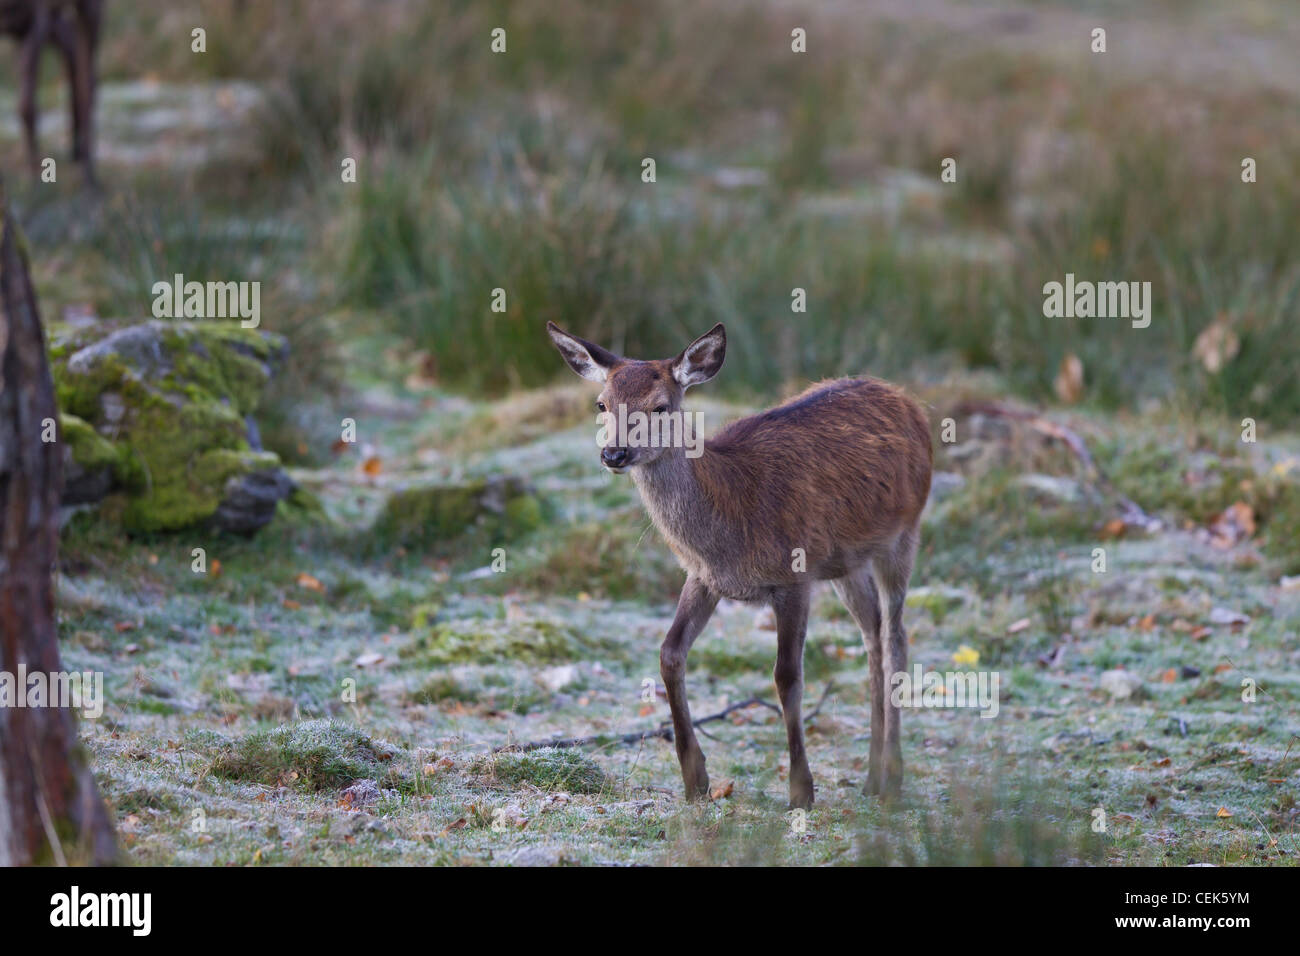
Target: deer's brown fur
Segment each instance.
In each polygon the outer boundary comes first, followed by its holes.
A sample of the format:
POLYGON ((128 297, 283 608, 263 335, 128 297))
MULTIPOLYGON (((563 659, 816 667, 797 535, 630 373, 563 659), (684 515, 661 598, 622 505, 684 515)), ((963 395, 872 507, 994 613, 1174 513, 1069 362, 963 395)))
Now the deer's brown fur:
MULTIPOLYGON (((886 700, 885 676, 906 670, 906 638, 901 615, 931 478, 932 454, 928 422, 918 404, 893 385, 866 377, 820 382, 784 404, 728 425, 692 459, 683 448, 603 448, 601 461, 616 474, 629 470, 653 521, 688 573, 675 620, 661 651, 661 669, 673 714, 674 734, 688 797, 707 793, 707 775, 689 715, 684 683, 686 654, 721 598, 770 602, 777 617, 778 657, 774 674, 787 725, 791 757, 791 804, 805 807, 813 801, 812 777, 805 758, 801 716, 803 648, 812 580, 830 580, 862 630, 868 652, 873 713, 869 791, 894 795, 902 785, 899 709, 886 700)), ((679 411, 686 388, 710 379, 722 367, 726 334, 720 324, 671 360, 627 360, 548 324, 551 337, 573 370, 604 385, 598 401, 602 410, 679 411)))

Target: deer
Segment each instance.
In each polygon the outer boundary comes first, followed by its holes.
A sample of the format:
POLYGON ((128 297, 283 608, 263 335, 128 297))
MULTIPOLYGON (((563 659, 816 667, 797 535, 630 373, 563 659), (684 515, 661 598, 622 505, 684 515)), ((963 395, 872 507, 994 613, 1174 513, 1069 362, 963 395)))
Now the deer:
MULTIPOLYGON (((920 405, 897 386, 868 376, 823 380, 782 404, 734 422, 687 454, 686 442, 632 443, 626 431, 602 427, 600 464, 612 474, 629 474, 653 523, 686 574, 673 621, 660 648, 660 672, 671 712, 672 735, 688 802, 709 797, 709 778, 691 717, 686 688, 686 657, 722 599, 772 606, 778 645, 773 676, 788 735, 790 808, 811 808, 816 794, 805 746, 802 712, 804 650, 813 582, 828 580, 860 630, 868 657, 871 716, 868 775, 863 794, 892 801, 902 793, 901 707, 886 690, 886 676, 906 673, 908 646, 902 613, 920 537, 920 519, 929 494, 933 461, 930 425, 920 405)), ((716 377, 726 357, 726 330, 720 322, 670 360, 627 359, 547 322, 549 337, 569 367, 581 377, 602 386, 595 407, 606 425, 615 412, 663 415, 680 411, 686 390, 716 377)))
POLYGON ((95 185, 94 154, 94 105, 96 82, 94 61, 99 38, 105 0, 0 0, 0 33, 12 35, 18 40, 20 48, 19 66, 20 80, 19 110, 28 159, 34 175, 39 175, 41 162, 38 149, 37 126, 38 118, 36 93, 41 53, 47 43, 53 43, 63 57, 68 82, 74 162, 82 164, 88 185, 95 185))

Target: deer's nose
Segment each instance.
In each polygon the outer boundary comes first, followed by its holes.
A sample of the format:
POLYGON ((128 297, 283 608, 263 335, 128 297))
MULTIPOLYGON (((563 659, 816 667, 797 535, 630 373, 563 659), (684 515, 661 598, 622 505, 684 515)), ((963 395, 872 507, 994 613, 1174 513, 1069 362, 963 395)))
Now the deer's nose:
POLYGON ((626 464, 629 456, 628 450, 624 448, 617 448, 607 447, 602 450, 601 455, 602 463, 609 467, 615 468, 622 467, 626 464))

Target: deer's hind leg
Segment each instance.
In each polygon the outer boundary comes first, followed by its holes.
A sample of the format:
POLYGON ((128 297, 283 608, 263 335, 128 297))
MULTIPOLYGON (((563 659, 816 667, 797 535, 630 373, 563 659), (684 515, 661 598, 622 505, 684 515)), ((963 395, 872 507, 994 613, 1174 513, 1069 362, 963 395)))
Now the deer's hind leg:
POLYGON ((865 565, 842 578, 832 581, 832 586, 862 632, 864 645, 868 657, 870 698, 872 707, 868 779, 864 792, 878 795, 883 777, 882 752, 884 737, 886 696, 887 692, 881 637, 881 608, 876 584, 869 565, 865 565))
MULTIPOLYGON (((884 674, 887 679, 906 673, 908 656, 907 635, 903 623, 903 614, 907 590, 919 540, 919 524, 900 533, 892 549, 872 559, 872 567, 881 604, 881 613, 884 674)), ((882 773, 877 792, 889 798, 901 795, 903 772, 901 745, 901 708, 886 700, 884 715, 884 737, 881 769, 882 773)))
POLYGON ((814 800, 813 780, 806 754, 802 717, 803 675, 803 659, 811 589, 806 583, 776 590, 772 602, 777 624, 778 648, 774 677, 787 729, 790 762, 789 777, 790 807, 795 808, 810 808, 814 800))

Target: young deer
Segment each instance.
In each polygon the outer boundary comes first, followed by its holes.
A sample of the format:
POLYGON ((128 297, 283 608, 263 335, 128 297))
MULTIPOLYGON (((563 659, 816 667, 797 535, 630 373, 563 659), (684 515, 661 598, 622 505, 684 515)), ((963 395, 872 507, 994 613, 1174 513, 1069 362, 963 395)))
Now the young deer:
POLYGON ((47 43, 53 43, 63 57, 68 82, 74 162, 83 163, 87 183, 94 185, 94 106, 96 79, 94 62, 103 15, 104 0, 0 0, 0 33, 14 36, 20 43, 20 84, 19 109, 28 159, 34 175, 39 175, 41 159, 37 141, 37 85, 41 52, 47 43))
MULTIPOLYGON (((689 712, 685 683, 686 656, 721 598, 770 603, 776 615, 778 647, 774 676, 786 723, 790 756, 790 804, 807 808, 814 800, 813 780, 805 752, 802 718, 803 655, 812 581, 828 579, 862 631, 869 659, 872 718, 867 793, 895 796, 901 791, 900 709, 890 701, 885 676, 907 671, 907 639, 901 615, 919 536, 919 519, 929 493, 932 463, 929 423, 919 406, 896 387, 867 377, 824 381, 778 407, 732 423, 692 458, 683 447, 621 447, 612 439, 600 450, 601 463, 617 475, 629 470, 651 518, 687 573, 675 617, 660 651, 661 671, 672 713, 674 738, 688 800, 708 796, 708 776, 689 712)), ((607 414, 679 412, 686 388, 711 380, 723 365, 726 343, 723 325, 717 325, 673 359, 646 361, 625 359, 548 323, 548 333, 569 366, 580 376, 603 385, 596 408, 607 414)))

